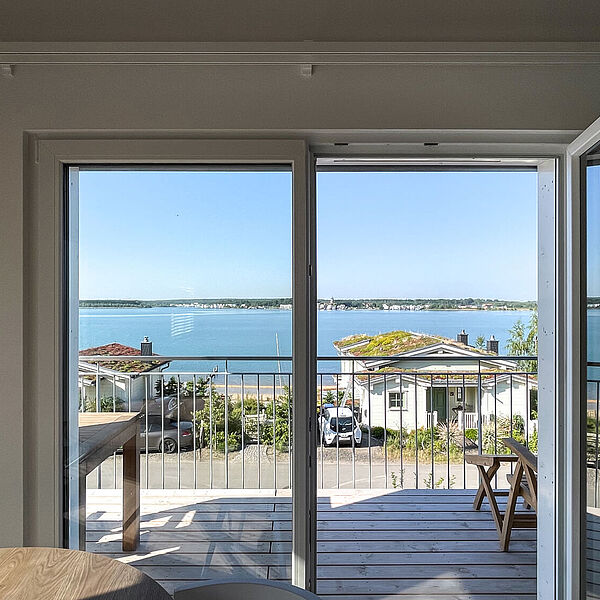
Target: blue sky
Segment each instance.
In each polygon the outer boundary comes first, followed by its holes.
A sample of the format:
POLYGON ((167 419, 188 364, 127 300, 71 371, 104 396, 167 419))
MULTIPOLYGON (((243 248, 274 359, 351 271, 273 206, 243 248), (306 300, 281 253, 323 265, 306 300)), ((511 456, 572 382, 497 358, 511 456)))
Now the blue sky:
MULTIPOLYGON (((318 297, 487 297, 513 299, 536 299, 536 172, 425 172, 357 173, 318 173, 318 297)), ((115 298, 274 297, 291 295, 291 174, 286 172, 167 172, 83 171, 80 176, 80 298, 115 298)))

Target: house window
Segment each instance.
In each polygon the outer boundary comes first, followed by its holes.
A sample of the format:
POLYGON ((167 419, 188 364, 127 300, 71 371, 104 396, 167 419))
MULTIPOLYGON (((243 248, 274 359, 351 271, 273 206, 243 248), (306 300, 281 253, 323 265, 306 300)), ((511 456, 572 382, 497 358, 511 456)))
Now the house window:
POLYGON ((389 409, 401 409, 406 410, 406 392, 390 392, 388 398, 388 403, 389 409))

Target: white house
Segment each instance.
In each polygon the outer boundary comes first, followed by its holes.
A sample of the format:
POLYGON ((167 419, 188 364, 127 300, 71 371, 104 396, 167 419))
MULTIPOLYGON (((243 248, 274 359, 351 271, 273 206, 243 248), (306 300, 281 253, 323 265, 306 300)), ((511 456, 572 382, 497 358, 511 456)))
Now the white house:
POLYGON ((344 391, 344 399, 348 404, 354 397, 354 404, 359 407, 362 422, 371 426, 410 430, 431 425, 431 418, 434 423, 456 420, 461 428, 477 428, 479 410, 484 424, 498 417, 513 418, 519 414, 525 422, 535 416, 531 410, 537 408, 537 378, 535 374, 525 372, 516 360, 498 359, 498 342, 492 337, 487 343, 487 350, 468 345, 468 335, 462 331, 455 340, 440 336, 402 331, 394 331, 372 336, 362 334, 348 337, 333 344, 341 357, 341 373, 338 384, 344 391))
POLYGON ((103 398, 113 398, 122 400, 124 409, 140 410, 145 399, 154 395, 151 378, 140 374, 155 372, 160 373, 171 363, 160 359, 159 354, 156 361, 140 361, 135 358, 144 355, 152 355, 152 343, 145 339, 142 343, 140 349, 114 342, 96 347, 87 348, 79 352, 79 387, 81 402, 91 401, 95 403, 103 398), (132 356, 132 361, 116 361, 104 362, 85 360, 89 356, 132 356), (100 382, 98 393, 96 388, 97 378, 100 382))

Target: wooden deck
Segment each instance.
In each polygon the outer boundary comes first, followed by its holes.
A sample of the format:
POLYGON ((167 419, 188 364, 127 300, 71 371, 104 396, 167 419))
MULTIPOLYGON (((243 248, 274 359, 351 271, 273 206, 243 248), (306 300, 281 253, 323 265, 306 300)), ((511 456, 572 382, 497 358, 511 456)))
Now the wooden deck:
MULTIPOLYGON (((509 552, 501 553, 490 511, 485 504, 481 513, 472 510, 473 490, 422 490, 382 491, 337 490, 320 493, 318 532, 318 595, 331 600, 426 600, 534 600, 536 589, 536 530, 514 530, 509 552)), ((139 551, 125 554, 120 548, 121 530, 120 493, 112 490, 88 491, 87 549, 123 560, 157 580, 171 593, 177 588, 191 586, 197 580, 240 575, 286 580, 290 577, 291 523, 291 498, 264 490, 195 491, 191 490, 142 491, 142 530, 139 551)))

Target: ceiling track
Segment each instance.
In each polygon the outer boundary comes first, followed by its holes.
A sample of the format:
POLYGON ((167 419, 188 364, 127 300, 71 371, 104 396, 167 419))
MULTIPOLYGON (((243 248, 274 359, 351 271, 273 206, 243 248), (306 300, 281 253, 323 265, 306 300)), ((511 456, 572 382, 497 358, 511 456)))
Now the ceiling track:
POLYGON ((267 66, 294 65, 300 67, 300 73, 310 77, 314 66, 407 65, 475 65, 491 66, 600 65, 600 43, 569 43, 463 44, 425 43, 403 44, 375 43, 275 43, 271 44, 241 43, 206 43, 202 44, 184 43, 40 43, 0 43, 0 65, 208 65, 244 65, 267 66))

